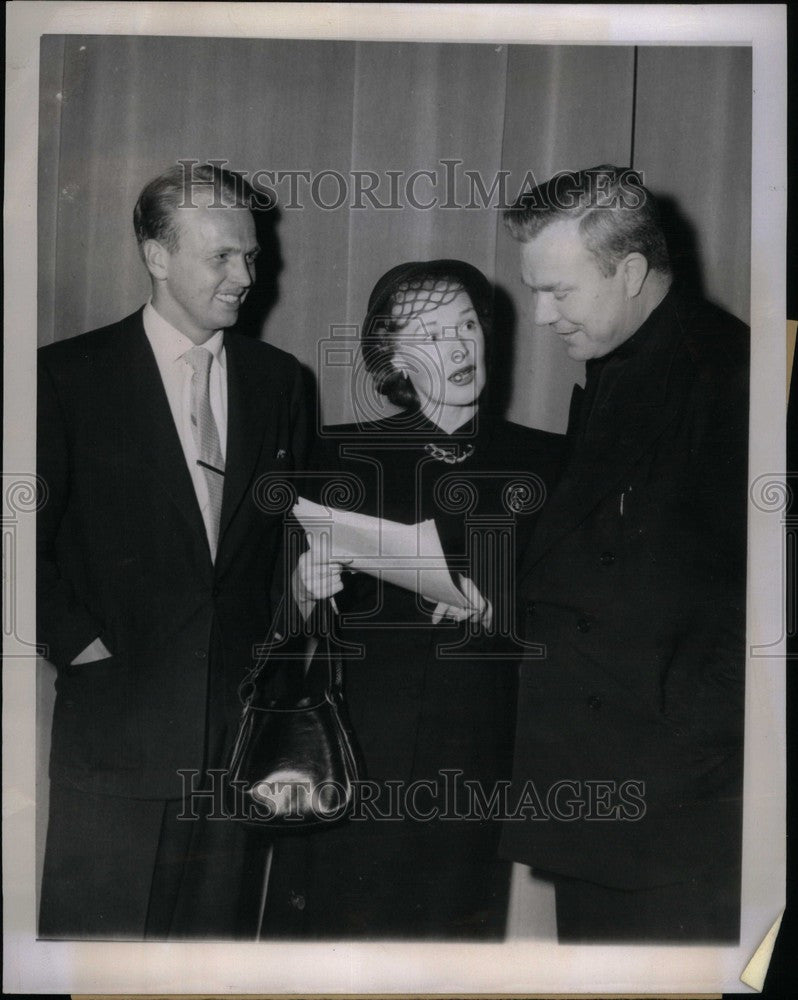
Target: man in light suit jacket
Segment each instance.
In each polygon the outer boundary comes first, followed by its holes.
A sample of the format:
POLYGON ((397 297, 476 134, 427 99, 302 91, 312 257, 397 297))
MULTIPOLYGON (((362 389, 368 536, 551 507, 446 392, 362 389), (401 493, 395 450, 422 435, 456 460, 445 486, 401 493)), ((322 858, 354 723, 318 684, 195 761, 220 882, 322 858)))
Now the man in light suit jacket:
POLYGON ((587 384, 573 393, 565 471, 542 514, 521 565, 518 588, 529 637, 544 646, 544 656, 522 663, 513 780, 519 798, 530 780, 544 808, 506 822, 502 842, 505 855, 554 877, 560 941, 737 941, 739 933, 745 628, 748 392, 748 331, 740 321, 692 294, 673 276, 655 199, 633 172, 601 167, 557 178, 525 195, 507 215, 508 228, 521 243, 521 274, 534 295, 535 323, 559 337, 571 358, 586 362, 587 384))
POLYGON ((251 937, 256 933, 266 846, 261 837, 228 820, 208 819, 220 803, 204 793, 215 787, 207 771, 225 766, 240 713, 237 688, 253 662, 253 648, 268 634, 283 536, 282 520, 259 509, 253 485, 265 474, 288 472, 302 463, 305 417, 299 365, 291 355, 231 331, 254 278, 258 251, 251 190, 237 174, 206 165, 189 173, 179 164, 148 183, 138 200, 133 218, 140 252, 152 282, 152 299, 141 309, 116 324, 47 346, 39 352, 39 473, 43 486, 38 528, 38 632, 57 671, 50 770, 51 798, 40 915, 42 938, 110 938, 251 937))

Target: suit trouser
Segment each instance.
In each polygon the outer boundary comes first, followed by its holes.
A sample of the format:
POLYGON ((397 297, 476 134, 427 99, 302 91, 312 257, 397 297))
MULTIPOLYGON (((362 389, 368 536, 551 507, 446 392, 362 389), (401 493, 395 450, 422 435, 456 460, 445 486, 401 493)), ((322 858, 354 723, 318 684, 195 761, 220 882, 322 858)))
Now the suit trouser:
POLYGON ((178 819, 184 805, 180 801, 138 800, 92 795, 62 783, 52 783, 51 812, 42 888, 39 937, 65 939, 255 938, 263 881, 266 846, 262 832, 247 830, 232 820, 178 819))
MULTIPOLYGON (((248 829, 233 820, 207 818, 214 807, 208 796, 197 796, 186 809, 182 800, 146 800, 91 794, 65 782, 51 782, 50 809, 41 896, 39 934, 42 938, 79 939, 254 938, 257 932, 268 843, 262 831, 248 829)), ((223 722, 224 693, 222 680, 220 643, 214 633, 211 644, 206 735, 205 767, 224 767, 234 735, 223 722)))

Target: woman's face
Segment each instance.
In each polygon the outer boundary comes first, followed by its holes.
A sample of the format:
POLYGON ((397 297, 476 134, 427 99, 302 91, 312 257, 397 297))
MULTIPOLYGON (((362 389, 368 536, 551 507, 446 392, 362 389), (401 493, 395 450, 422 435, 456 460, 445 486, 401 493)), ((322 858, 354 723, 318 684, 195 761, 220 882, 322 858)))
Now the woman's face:
POLYGON ((465 290, 459 290, 451 300, 412 319, 393 335, 395 344, 394 365, 406 373, 419 399, 422 411, 432 416, 442 407, 474 407, 486 383, 484 333, 470 296, 465 290))

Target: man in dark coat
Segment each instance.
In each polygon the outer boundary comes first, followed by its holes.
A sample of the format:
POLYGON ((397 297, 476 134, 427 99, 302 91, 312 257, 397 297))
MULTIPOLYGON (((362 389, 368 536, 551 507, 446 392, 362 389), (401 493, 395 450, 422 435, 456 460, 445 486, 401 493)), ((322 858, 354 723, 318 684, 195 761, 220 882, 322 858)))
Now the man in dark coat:
POLYGON ((522 663, 512 800, 527 803, 503 828, 502 853, 554 878, 560 941, 737 941, 739 934, 744 676, 748 395, 747 329, 737 319, 693 296, 672 277, 656 203, 632 172, 604 167, 553 180, 526 195, 507 215, 508 228, 521 243, 521 272, 535 299, 535 323, 561 338, 571 358, 587 362, 586 386, 573 391, 565 472, 542 514, 522 562, 518 589, 529 638, 544 645, 544 655, 522 663))
POLYGON ((207 771, 225 766, 240 710, 237 687, 252 663, 253 646, 263 641, 271 620, 273 581, 283 542, 282 521, 259 510, 253 485, 264 474, 291 470, 304 453, 304 414, 299 365, 289 354, 230 331, 254 278, 257 243, 250 192, 240 176, 216 167, 199 166, 189 177, 180 165, 149 182, 138 199, 134 220, 140 252, 152 280, 152 301, 119 323, 45 347, 39 352, 39 476, 43 487, 38 528, 38 633, 57 672, 50 773, 51 799, 40 913, 40 936, 54 938, 154 938, 255 936, 267 845, 231 821, 207 820, 221 806, 207 771))

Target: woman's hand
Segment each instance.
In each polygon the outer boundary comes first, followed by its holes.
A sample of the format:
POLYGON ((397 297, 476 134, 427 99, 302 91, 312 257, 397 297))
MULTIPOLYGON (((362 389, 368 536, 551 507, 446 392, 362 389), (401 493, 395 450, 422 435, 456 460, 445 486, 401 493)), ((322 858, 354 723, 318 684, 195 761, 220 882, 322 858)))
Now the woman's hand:
POLYGON ((432 616, 432 624, 438 624, 444 619, 454 620, 458 622, 469 620, 474 622, 486 629, 490 629, 492 622, 492 604, 482 596, 473 581, 462 574, 459 574, 460 588, 464 595, 472 606, 469 610, 441 603, 437 605, 432 616))
POLYGON ((331 598, 343 589, 342 571, 352 560, 333 561, 329 560, 329 542, 323 535, 319 548, 313 548, 312 536, 308 535, 309 548, 299 558, 292 577, 292 591, 294 598, 304 617, 308 617, 317 601, 331 598))

